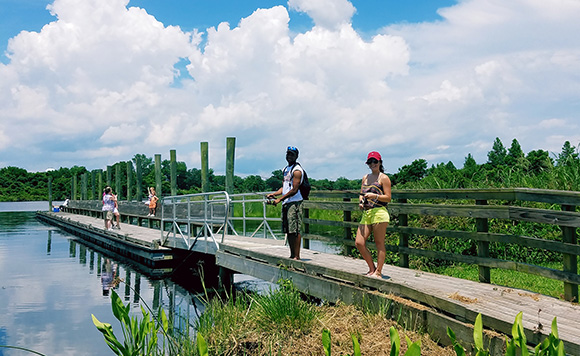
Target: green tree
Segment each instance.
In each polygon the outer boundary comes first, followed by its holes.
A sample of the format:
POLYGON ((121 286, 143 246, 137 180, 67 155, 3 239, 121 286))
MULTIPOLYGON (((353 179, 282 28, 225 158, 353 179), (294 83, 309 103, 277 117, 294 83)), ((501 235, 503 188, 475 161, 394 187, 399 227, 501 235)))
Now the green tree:
POLYGON ((571 142, 567 141, 563 145, 561 153, 558 156, 557 161, 557 165, 560 166, 568 165, 572 165, 573 163, 578 161, 579 155, 575 147, 571 146, 571 142))
POLYGON ((283 181, 283 171, 280 169, 272 172, 272 176, 266 180, 266 185, 268 190, 274 191, 282 187, 283 181))
POLYGON ((393 175, 393 185, 398 184, 403 184, 409 182, 416 182, 421 180, 426 175, 427 171, 427 161, 424 159, 416 159, 409 165, 405 165, 400 168, 398 172, 393 175))
POLYGON ((550 170, 553 166, 553 162, 549 156, 549 152, 540 149, 538 150, 534 150, 529 152, 527 156, 527 160, 529 161, 530 165, 528 171, 528 173, 534 174, 538 174, 550 170))
POLYGON ((506 163, 507 152, 503 144, 500 139, 496 136, 492 149, 488 154, 488 162, 491 166, 496 167, 503 165, 506 163))
POLYGON ((508 151, 505 162, 507 165, 516 169, 520 169, 527 170, 529 166, 529 162, 527 160, 519 142, 514 138, 508 151))
POLYGON ((264 180, 258 175, 251 175, 247 177, 246 177, 243 182, 242 189, 243 192, 262 192, 266 190, 266 184, 264 180))

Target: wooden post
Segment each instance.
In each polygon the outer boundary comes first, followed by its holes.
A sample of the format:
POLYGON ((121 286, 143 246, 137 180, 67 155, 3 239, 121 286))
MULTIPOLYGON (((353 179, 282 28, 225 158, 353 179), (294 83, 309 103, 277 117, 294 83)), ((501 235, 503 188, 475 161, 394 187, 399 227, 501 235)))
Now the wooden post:
POLYGON ((97 171, 93 170, 91 172, 91 200, 93 200, 97 199, 96 186, 96 172, 97 171))
POLYGON ((170 150, 170 170, 171 196, 176 196, 177 194, 177 178, 176 155, 176 151, 177 150, 174 149, 170 150))
POLYGON ((229 194, 233 194, 234 190, 234 169, 235 149, 235 145, 236 137, 228 137, 226 147, 226 166, 225 185, 225 189, 229 194))
POLYGON ((137 202, 141 202, 142 200, 142 173, 141 160, 140 155, 137 155, 136 158, 136 198, 137 202))
POLYGON ((208 142, 200 142, 201 166, 201 191, 205 193, 209 191, 209 167, 208 146, 208 142))
MULTIPOLYGON (((409 268, 409 256, 407 253, 399 252, 399 267, 409 268)), ((408 248, 409 234, 405 233, 400 233, 399 248, 408 248)), ((408 226, 408 214, 398 214, 399 222, 399 226, 404 227, 408 226)), ((398 199, 398 202, 402 204, 406 204, 408 199, 398 199)))
POLYGON ((132 199, 132 161, 128 160, 126 164, 127 182, 127 201, 131 201, 132 199))
POLYGON ((88 179, 87 172, 84 172, 81 177, 81 200, 87 200, 87 190, 88 188, 87 183, 88 179))
POLYGON ((155 167, 154 165, 155 172, 156 192, 156 193, 159 199, 162 195, 162 191, 161 170, 161 154, 155 154, 155 167))
POLYGON ((116 185, 115 192, 119 201, 122 197, 122 194, 121 189, 122 191, 121 174, 121 162, 120 162, 115 165, 115 181, 116 185))
POLYGON ((78 179, 76 173, 73 177, 72 188, 72 197, 74 197, 70 200, 76 200, 77 198, 77 191, 78 179))
MULTIPOLYGON (((304 238, 304 236, 302 236, 302 247, 305 249, 309 249, 310 247, 310 239, 304 238)), ((306 223, 304 223, 304 235, 306 235, 310 233, 310 224, 306 223)), ((308 219, 309 217, 309 209, 305 208, 303 210, 303 215, 304 219, 308 219)))
MULTIPOLYGON (((578 272, 577 261, 577 256, 572 254, 563 254, 563 271, 575 274, 579 273, 578 272)), ((578 295, 578 285, 564 282, 564 296, 565 300, 573 302, 579 302, 578 295)), ((577 244, 577 237, 576 228, 574 227, 561 226, 563 239, 563 242, 575 245, 577 244)), ((576 206, 566 205, 562 205, 562 211, 569 211, 576 212, 576 206)))
MULTIPOLYGON (((347 210, 343 211, 343 221, 348 222, 352 222, 351 211, 345 211, 347 210)), ((352 229, 349 227, 345 227, 344 229, 345 235, 345 239, 352 239, 352 229)), ((343 198, 343 201, 346 202, 350 202, 351 200, 351 198, 343 198)))
POLYGON ((98 172, 98 187, 97 198, 95 199, 101 200, 101 197, 104 189, 103 184, 103 173, 102 169, 100 169, 96 172, 98 172))
POLYGON ((111 187, 112 185, 112 168, 111 166, 107 166, 106 186, 111 187))
MULTIPOLYGON (((478 257, 484 257, 489 258, 489 241, 477 241, 477 249, 478 257)), ((490 271, 490 267, 479 266, 479 281, 483 283, 491 283, 490 271)), ((477 232, 486 233, 489 231, 488 222, 488 218, 476 218, 476 226, 477 232)), ((488 205, 487 200, 476 200, 476 205, 488 205)))
POLYGON ((52 211, 52 178, 50 175, 48 178, 48 199, 49 211, 52 211))

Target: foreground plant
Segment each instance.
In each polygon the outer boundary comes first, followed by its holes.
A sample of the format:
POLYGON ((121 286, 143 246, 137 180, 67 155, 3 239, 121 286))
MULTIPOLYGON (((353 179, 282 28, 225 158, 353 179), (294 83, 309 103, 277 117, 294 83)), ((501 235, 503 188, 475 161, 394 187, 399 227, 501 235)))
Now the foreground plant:
POLYGON ((115 317, 120 323, 124 339, 122 344, 114 333, 111 324, 101 322, 91 313, 93 322, 96 327, 103 335, 107 344, 116 355, 123 356, 152 355, 163 354, 163 350, 159 350, 158 343, 158 333, 160 330, 167 336, 166 331, 169 329, 168 320, 164 311, 160 308, 160 320, 157 321, 141 306, 142 317, 140 321, 135 317, 129 316, 130 308, 130 303, 124 305, 121 299, 116 292, 112 289, 111 296, 112 311, 115 317))
MULTIPOLYGON (((517 355, 526 356, 530 355, 527 345, 527 340, 523 326, 522 319, 523 313, 519 312, 516 316, 512 329, 512 340, 506 340, 506 351, 505 356, 515 356, 517 355)), ((535 347, 534 352, 534 356, 565 356, 564 345, 563 341, 559 339, 557 327, 557 319, 554 317, 551 327, 551 332, 546 339, 535 347)), ((474 327, 475 356, 486 356, 490 355, 490 351, 483 348, 483 326, 481 313, 477 315, 474 327)), ((465 349, 458 343, 454 332, 448 326, 447 333, 450 338, 457 356, 466 356, 465 349)))

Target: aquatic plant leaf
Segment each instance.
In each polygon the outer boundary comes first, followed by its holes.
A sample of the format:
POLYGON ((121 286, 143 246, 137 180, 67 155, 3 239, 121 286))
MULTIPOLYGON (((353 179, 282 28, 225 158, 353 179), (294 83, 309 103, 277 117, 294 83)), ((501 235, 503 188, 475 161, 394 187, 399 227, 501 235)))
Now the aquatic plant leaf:
POLYGON ((559 337, 557 325, 557 319, 555 316, 554 318, 551 325, 551 332, 557 340, 559 337))
POLYGON ((351 334, 351 336, 353 343, 353 356, 360 356, 361 354, 360 346, 359 341, 356 335, 355 334, 351 334))
POLYGON ((421 350, 419 341, 414 343, 412 343, 405 353, 404 356, 420 356, 421 354, 421 350))
POLYGON ((323 346, 325 353, 326 356, 331 356, 331 334, 329 330, 327 329, 323 329, 322 334, 322 340, 323 346))
POLYGON ((473 334, 475 346, 478 351, 483 349, 483 333, 482 316, 480 312, 477 316, 475 321, 473 334))
POLYGON ((400 352, 400 340, 398 331, 394 327, 393 325, 389 330, 391 345, 390 356, 398 356, 400 352))
POLYGON ((206 342, 202 335, 198 331, 197 335, 196 340, 197 349, 200 356, 208 356, 208 350, 206 342))

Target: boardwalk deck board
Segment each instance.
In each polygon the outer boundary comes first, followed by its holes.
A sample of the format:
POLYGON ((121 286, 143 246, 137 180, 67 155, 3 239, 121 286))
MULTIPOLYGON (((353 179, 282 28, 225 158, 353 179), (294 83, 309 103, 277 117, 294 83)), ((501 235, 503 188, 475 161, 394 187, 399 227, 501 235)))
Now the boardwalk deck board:
MULTIPOLYGON (((523 325, 529 340, 533 343, 538 343, 549 333, 552 319, 557 316, 559 336, 565 342, 566 350, 569 354, 580 355, 580 308, 578 304, 522 290, 461 279, 389 265, 385 265, 383 272, 383 280, 364 276, 369 268, 363 260, 305 249, 301 251, 302 260, 296 261, 288 259, 289 251, 282 240, 242 237, 226 235, 223 244, 220 241, 220 258, 229 259, 228 265, 244 266, 249 270, 256 269, 267 264, 269 269, 276 268, 280 265, 297 271, 316 280, 324 279, 332 282, 345 283, 353 287, 393 294, 413 301, 434 309, 445 315, 467 323, 472 323, 478 313, 483 314, 484 326, 511 335, 511 327, 517 313, 523 312, 523 325), (543 325, 542 334, 533 334, 539 322, 543 325)), ((122 238, 131 240, 152 249, 166 249, 158 244, 162 236, 159 230, 135 225, 122 224, 122 228, 111 233, 111 238, 122 238)), ((45 213, 57 219, 85 225, 95 229, 103 229, 103 220, 92 217, 65 213, 45 213)), ((205 249, 214 242, 200 242, 196 248, 205 249)))

